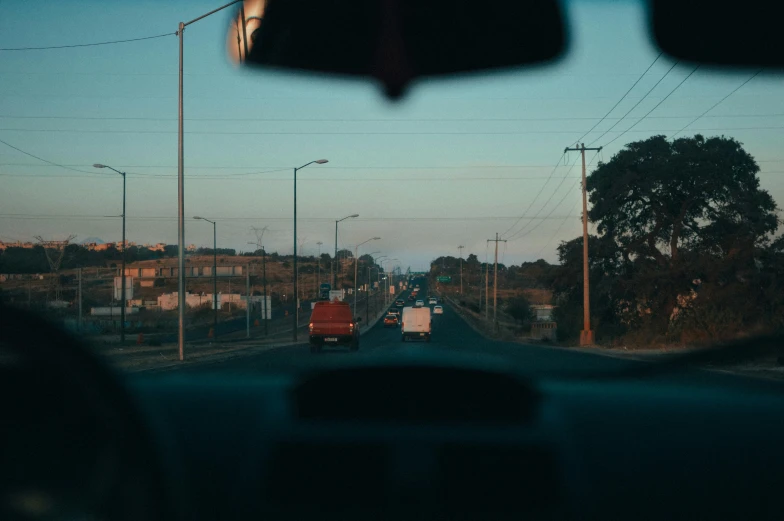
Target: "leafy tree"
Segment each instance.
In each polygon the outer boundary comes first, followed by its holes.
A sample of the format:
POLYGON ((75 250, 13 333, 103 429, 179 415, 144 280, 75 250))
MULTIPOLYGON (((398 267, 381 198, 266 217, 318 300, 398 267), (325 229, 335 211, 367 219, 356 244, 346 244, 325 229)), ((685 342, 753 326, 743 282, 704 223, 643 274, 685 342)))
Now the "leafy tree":
POLYGON ((770 233, 776 231, 775 203, 769 193, 759 188, 758 165, 735 139, 720 137, 707 138, 697 136, 669 141, 662 135, 629 144, 608 162, 600 164, 586 181, 592 207, 588 217, 598 224, 597 231, 615 241, 626 264, 636 268, 638 288, 655 318, 666 322, 675 307, 678 295, 689 290, 695 274, 693 268, 695 257, 709 255, 719 258, 751 251, 758 245, 763 245, 770 233))
MULTIPOLYGON (((756 290, 765 277, 771 282, 781 260, 770 239, 778 226, 775 203, 769 193, 760 189, 757 163, 734 138, 697 136, 669 141, 661 135, 629 144, 606 163, 601 163, 586 181, 592 207, 588 217, 597 224, 598 237, 590 239, 591 308, 592 324, 598 336, 619 334, 625 330, 648 331, 653 335, 682 335, 690 329, 716 330, 708 335, 713 339, 738 333, 748 318, 729 311, 732 305, 748 306, 753 301, 763 300, 767 320, 772 321, 771 309, 777 308, 770 291, 764 295, 756 290), (722 322, 736 324, 721 331, 712 327, 722 322), (758 266, 762 255, 769 261, 764 270, 758 266)), ((577 310, 582 285, 578 275, 582 266, 581 238, 561 244, 559 255, 564 268, 554 281, 562 307, 556 314, 568 323, 567 312, 577 310)), ((559 333, 570 329, 568 325, 559 323, 559 333)))
POLYGON ((531 322, 535 319, 535 315, 532 309, 529 300, 523 295, 517 295, 506 302, 506 312, 525 328, 530 327, 531 322))

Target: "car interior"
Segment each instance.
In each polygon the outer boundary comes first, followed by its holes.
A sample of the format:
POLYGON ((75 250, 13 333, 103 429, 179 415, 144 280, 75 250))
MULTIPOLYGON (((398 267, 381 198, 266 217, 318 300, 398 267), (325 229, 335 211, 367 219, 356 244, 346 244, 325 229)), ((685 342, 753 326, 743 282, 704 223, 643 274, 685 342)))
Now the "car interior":
MULTIPOLYGON (((272 367, 257 374, 190 375, 176 372, 122 376, 96 357, 76 337, 37 314, 4 305, 0 309, 0 385, 4 412, 0 425, 0 519, 242 520, 585 519, 781 519, 784 484, 784 392, 777 381, 723 375, 722 362, 779 352, 784 336, 751 337, 729 344, 651 362, 620 364, 618 371, 533 374, 489 356, 433 353, 407 358, 342 355, 319 357, 297 367, 272 367)), ((247 61, 250 67, 365 78, 380 85, 387 99, 400 103, 419 81, 531 67, 569 57, 570 41, 561 3, 555 0, 457 4, 440 0, 270 1, 247 61)), ((649 34, 657 46, 670 57, 714 67, 781 69, 784 62, 769 3, 650 0, 649 34)))

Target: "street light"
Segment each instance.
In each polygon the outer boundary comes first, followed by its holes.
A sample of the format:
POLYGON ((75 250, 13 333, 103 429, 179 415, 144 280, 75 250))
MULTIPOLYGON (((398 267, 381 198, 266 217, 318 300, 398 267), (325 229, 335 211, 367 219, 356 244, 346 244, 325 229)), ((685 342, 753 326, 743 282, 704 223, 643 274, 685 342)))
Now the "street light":
POLYGON ((123 180, 123 192, 122 215, 122 246, 121 269, 121 322, 120 335, 121 345, 124 345, 125 337, 126 294, 126 271, 125 273, 126 258, 126 176, 125 172, 121 172, 110 166, 97 163, 92 166, 99 169, 108 168, 121 175, 123 180))
POLYGON ((458 248, 460 253, 459 258, 460 256, 460 295, 462 296, 463 292, 463 288, 462 263, 462 250, 466 247, 462 245, 458 246, 458 248))
POLYGON ((293 240, 294 256, 293 265, 293 277, 294 281, 293 288, 295 307, 295 313, 293 313, 294 326, 293 329, 293 338, 294 342, 297 342, 298 317, 299 309, 297 279, 297 171, 302 169, 312 164, 324 164, 328 162, 327 158, 311 161, 302 166, 294 169, 294 215, 293 219, 294 225, 293 240))
POLYGON ((233 0, 228 3, 188 22, 180 22, 176 34, 179 40, 178 91, 178 309, 178 340, 179 360, 184 361, 185 327, 185 308, 186 304, 185 289, 186 284, 185 273, 185 224, 184 201, 184 123, 183 100, 183 35, 186 27, 217 12, 242 1, 243 0, 233 0))
MULTIPOLYGON (((370 281, 370 273, 374 263, 373 260, 369 266, 368 264, 367 283, 367 289, 365 298, 366 302, 366 316, 368 320, 370 315, 369 310, 369 302, 371 290, 370 281)), ((372 260, 374 255, 381 252, 379 251, 375 251, 367 254, 372 260)))
POLYGON ((385 304, 386 306, 388 289, 389 280, 383 268, 383 264, 384 262, 393 261, 399 261, 399 259, 395 258, 390 259, 389 257, 381 262, 382 272, 383 270, 385 274, 385 278, 387 281, 387 291, 385 292, 384 301, 385 299, 385 304))
POLYGON ((217 330, 218 322, 218 311, 217 288, 217 251, 216 228, 216 222, 199 216, 194 216, 193 219, 198 220, 202 220, 213 224, 214 239, 213 256, 213 298, 214 316, 213 339, 217 339, 218 334, 217 330))
POLYGON ((357 303, 358 283, 358 262, 359 258, 358 255, 359 247, 371 241, 376 240, 380 240, 380 237, 374 237, 369 239, 368 239, 361 243, 357 244, 355 251, 355 256, 354 287, 354 313, 356 313, 357 303))
POLYGON ((350 218, 355 218, 359 217, 359 214, 352 214, 341 219, 335 220, 335 255, 333 261, 334 270, 333 271, 333 289, 337 289, 337 280, 338 262, 337 258, 338 250, 338 223, 350 218))

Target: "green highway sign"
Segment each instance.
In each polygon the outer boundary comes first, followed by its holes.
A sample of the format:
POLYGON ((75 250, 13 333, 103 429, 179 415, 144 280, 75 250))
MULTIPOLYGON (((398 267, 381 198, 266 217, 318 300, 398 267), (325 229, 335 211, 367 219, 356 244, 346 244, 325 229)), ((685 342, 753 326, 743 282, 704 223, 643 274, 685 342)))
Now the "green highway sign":
POLYGON ((438 276, 437 279, 438 282, 451 282, 452 279, 451 276, 438 276))

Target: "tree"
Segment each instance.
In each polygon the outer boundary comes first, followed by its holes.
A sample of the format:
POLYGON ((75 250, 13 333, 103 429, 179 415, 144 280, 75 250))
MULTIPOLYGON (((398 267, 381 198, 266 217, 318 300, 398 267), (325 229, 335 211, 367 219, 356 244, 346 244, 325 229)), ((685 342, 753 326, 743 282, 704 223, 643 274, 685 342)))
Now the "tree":
POLYGON ((523 295, 518 295, 508 300, 506 306, 506 312, 525 328, 530 327, 530 323, 535 319, 535 315, 531 308, 531 305, 528 299, 523 295))
MULTIPOLYGON (((592 329, 596 331, 597 340, 610 340, 626 332, 630 316, 636 316, 633 306, 634 296, 626 291, 621 278, 622 270, 622 260, 616 244, 608 236, 600 237, 589 235, 589 276, 591 281, 590 304, 592 329)), ((562 242, 558 248, 558 255, 561 266, 553 276, 552 285, 556 306, 554 317, 558 325, 559 338, 567 340, 578 338, 583 326, 583 238, 579 237, 570 241, 562 242)))
MULTIPOLYGON (((628 144, 607 163, 601 163, 586 181, 592 207, 588 217, 597 224, 598 240, 590 242, 592 316, 606 312, 611 324, 634 328, 646 327, 662 336, 669 332, 674 314, 683 306, 684 298, 696 291, 695 285, 705 289, 711 284, 727 286, 732 280, 736 296, 748 295, 757 257, 770 245, 770 237, 777 230, 776 205, 769 193, 759 188, 758 165, 738 142, 730 138, 697 136, 669 141, 661 135, 628 144), (606 307, 602 307, 601 296, 607 296, 606 307), (603 267, 594 275, 595 265, 603 267), (595 309, 594 296, 600 299, 595 309)), ((573 276, 582 264, 582 258, 575 248, 581 239, 562 244, 559 253, 566 272, 573 276)), ((572 294, 581 285, 573 280, 572 294)), ((566 287, 560 279, 562 296, 566 287)))

